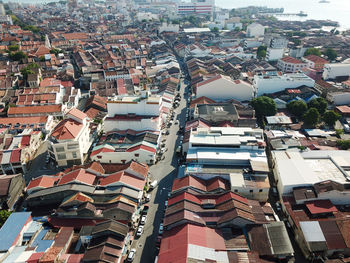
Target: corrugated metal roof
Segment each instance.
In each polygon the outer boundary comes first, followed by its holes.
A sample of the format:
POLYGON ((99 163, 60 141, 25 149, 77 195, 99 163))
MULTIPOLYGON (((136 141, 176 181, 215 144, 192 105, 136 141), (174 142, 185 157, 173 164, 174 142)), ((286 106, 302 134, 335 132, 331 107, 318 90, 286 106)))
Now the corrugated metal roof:
POLYGON ((319 224, 322 230, 326 240, 327 247, 330 249, 343 249, 347 247, 341 234, 336 222, 334 221, 320 221, 319 224))
POLYGON ((322 230, 318 221, 303 221, 299 223, 302 230, 306 241, 309 242, 325 242, 326 240, 322 230))
POLYGON ((269 224, 264 225, 266 228, 272 247, 273 254, 277 255, 286 254, 292 254, 294 251, 288 235, 287 231, 283 222, 279 221, 280 222, 273 222, 269 224))
POLYGON ((0 252, 7 252, 11 246, 12 246, 20 232, 31 215, 31 212, 14 212, 16 213, 12 213, 0 230, 0 252))

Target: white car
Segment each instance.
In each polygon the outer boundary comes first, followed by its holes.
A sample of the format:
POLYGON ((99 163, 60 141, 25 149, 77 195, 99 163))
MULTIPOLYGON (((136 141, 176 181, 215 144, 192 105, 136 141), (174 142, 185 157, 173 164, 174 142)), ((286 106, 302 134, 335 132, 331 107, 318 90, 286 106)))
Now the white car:
POLYGON ((168 200, 166 200, 165 203, 165 208, 166 208, 168 204, 168 200))
POLYGON ((175 125, 178 125, 179 123, 179 121, 177 119, 175 122, 175 125))
POLYGON ((143 225, 145 225, 147 218, 147 216, 145 215, 143 215, 140 220, 140 224, 143 225))
POLYGON ((164 223, 161 223, 159 229, 159 233, 160 235, 163 234, 164 229, 163 224, 164 223))
POLYGON ((134 259, 136 253, 136 249, 134 248, 135 249, 131 249, 129 253, 127 258, 127 262, 132 262, 134 259))
POLYGON ((138 237, 140 237, 142 235, 144 228, 144 226, 140 225, 137 230, 136 235, 138 237))

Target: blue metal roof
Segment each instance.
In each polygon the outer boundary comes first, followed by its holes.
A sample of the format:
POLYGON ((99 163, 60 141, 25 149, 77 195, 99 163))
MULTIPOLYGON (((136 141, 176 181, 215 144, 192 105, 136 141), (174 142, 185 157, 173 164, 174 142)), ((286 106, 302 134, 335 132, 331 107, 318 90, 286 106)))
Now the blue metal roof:
POLYGON ((7 252, 12 245, 23 228, 26 222, 31 215, 31 212, 14 212, 16 213, 12 213, 0 230, 0 252, 7 252))

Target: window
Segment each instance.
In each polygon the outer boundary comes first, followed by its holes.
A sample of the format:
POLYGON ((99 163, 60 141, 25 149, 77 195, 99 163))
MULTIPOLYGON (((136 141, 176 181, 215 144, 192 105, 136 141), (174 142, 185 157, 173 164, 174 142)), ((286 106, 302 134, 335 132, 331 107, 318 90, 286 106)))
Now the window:
POLYGON ((77 153, 76 152, 72 152, 72 156, 74 159, 77 158, 77 153))
POLYGON ((259 189, 259 192, 263 192, 263 189, 259 189))
POLYGON ((56 147, 56 152, 64 152, 65 151, 64 147, 56 147))
POLYGON ((59 160, 66 159, 66 154, 64 153, 62 154, 58 154, 57 156, 59 160))
POLYGON ((238 189, 234 189, 234 192, 238 192, 238 189))
POLYGON ((135 154, 135 157, 139 157, 139 154, 135 154))
POLYGON ((253 193, 253 190, 250 190, 250 193, 253 193))

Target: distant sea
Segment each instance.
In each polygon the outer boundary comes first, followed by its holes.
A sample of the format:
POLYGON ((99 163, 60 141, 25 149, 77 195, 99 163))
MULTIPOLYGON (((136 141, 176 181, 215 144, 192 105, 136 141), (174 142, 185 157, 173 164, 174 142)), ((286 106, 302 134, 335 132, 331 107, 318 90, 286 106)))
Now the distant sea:
MULTIPOLYGON (((319 0, 216 0, 216 4, 217 6, 230 9, 240 7, 246 7, 251 5, 258 6, 264 6, 276 8, 284 7, 285 13, 299 13, 301 10, 309 15, 306 17, 293 17, 283 18, 277 17, 280 19, 296 20, 301 21, 309 19, 330 20, 339 22, 341 29, 350 29, 350 0, 329 0, 330 3, 319 3, 319 0)), ((52 0, 12 0, 13 2, 32 3, 32 4, 39 3, 52 2, 52 0)), ((8 0, 3 1, 7 2, 8 0)))
POLYGON ((350 29, 350 0, 329 0, 329 3, 319 3, 319 0, 216 0, 216 5, 220 7, 231 9, 234 8, 252 6, 265 6, 275 8, 284 8, 284 13, 299 13, 301 10, 309 15, 306 17, 294 17, 282 18, 278 17, 278 19, 283 19, 303 21, 308 19, 325 20, 329 19, 330 20, 339 22, 341 29, 350 29))

